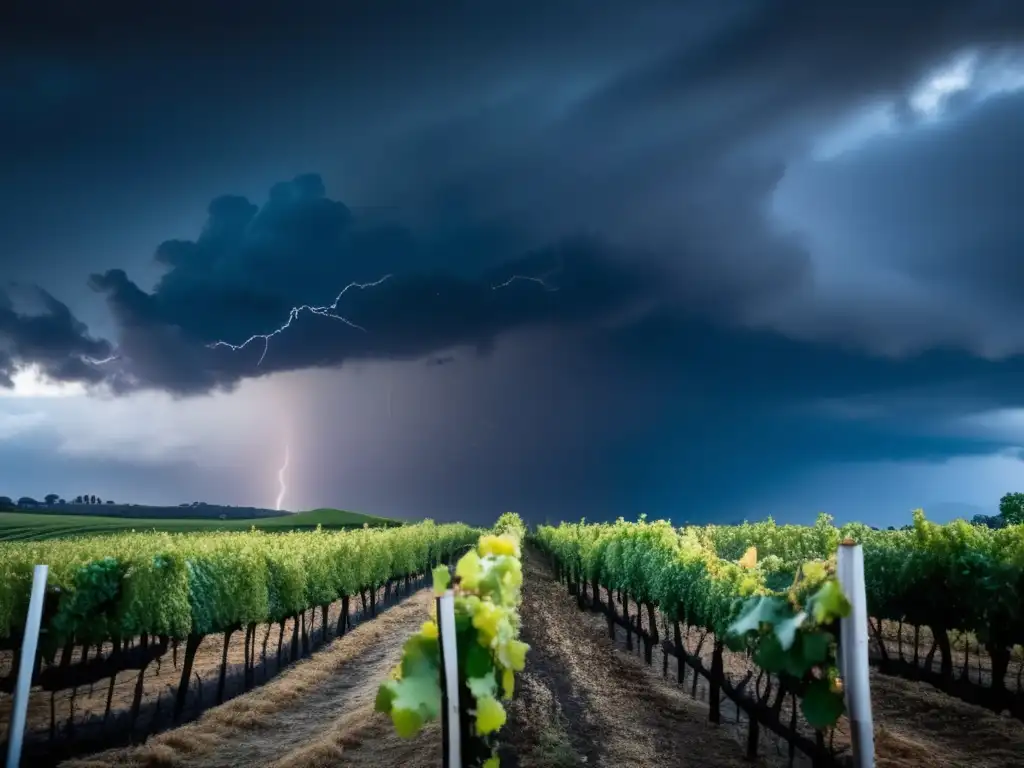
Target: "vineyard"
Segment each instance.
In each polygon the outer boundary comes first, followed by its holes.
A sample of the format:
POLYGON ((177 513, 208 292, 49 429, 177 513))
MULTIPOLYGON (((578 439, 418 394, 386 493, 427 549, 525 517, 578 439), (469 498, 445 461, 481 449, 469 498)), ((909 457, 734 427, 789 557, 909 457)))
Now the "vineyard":
POLYGON ((771 522, 735 526, 674 529, 667 523, 566 524, 538 529, 537 542, 549 554, 580 607, 600 611, 606 618, 610 635, 625 627, 627 647, 642 643, 646 663, 651 664, 655 647, 662 651, 665 674, 671 657, 681 685, 690 671, 694 694, 700 680, 708 685, 709 720, 721 723, 723 698, 748 717, 747 758, 757 757, 760 728, 767 728, 788 742, 791 759, 797 749, 822 766, 843 758, 847 745, 841 682, 835 670, 838 605, 821 599, 831 589, 835 552, 843 539, 863 545, 869 622, 874 640, 872 662, 884 673, 931 684, 950 695, 1010 717, 1024 719, 1021 644, 1024 640, 1024 527, 993 530, 958 522, 943 526, 930 523, 918 511, 911 531, 876 531, 860 524, 836 528, 825 515, 813 526, 777 526, 771 522))
MULTIPOLYGON (((34 563, 50 564, 34 683, 43 690, 33 693, 26 752, 54 756, 144 737, 151 730, 195 716, 205 705, 222 703, 233 689, 247 690, 275 669, 310 653, 312 646, 352 627, 354 600, 360 600, 363 617, 376 614, 378 600, 393 600, 401 589, 408 593, 419 576, 475 541, 479 533, 465 525, 435 525, 430 522, 401 528, 309 533, 112 534, 100 537, 0 544, 0 672, 7 668, 0 690, 13 691, 34 563), (173 666, 176 686, 160 685, 152 702, 152 677, 165 674, 173 666), (230 663, 232 638, 242 634, 241 665, 230 663), (85 707, 99 684, 106 703, 95 712, 85 707), (57 714, 56 693, 63 692, 65 711, 57 714), (126 676, 133 679, 129 696, 122 691, 126 676), (212 666, 216 670, 213 679, 202 679, 212 666)), ((0 694, 0 707, 10 707, 10 698, 0 694)), ((5 729, 10 717, 0 709, 5 729)))
POLYGON ((39 766, 115 747, 70 765, 280 766, 365 765, 449 766, 447 701, 455 700, 463 766, 562 768, 605 765, 848 765, 854 742, 838 660, 843 641, 840 621, 851 608, 837 576, 836 554, 843 543, 860 543, 863 552, 877 751, 879 768, 903 766, 1018 765, 1024 750, 1022 619, 1024 527, 991 530, 959 522, 935 525, 918 513, 908 531, 878 531, 859 525, 836 526, 824 515, 812 526, 780 526, 773 523, 675 528, 666 522, 565 523, 528 532, 517 515, 507 514, 489 531, 429 523, 390 529, 300 533, 113 534, 100 537, 0 544, 0 723, 6 727, 22 629, 34 563, 51 563, 25 753, 39 766), (446 682, 446 642, 454 646, 457 688, 446 682), (448 595, 453 625, 445 630, 440 599, 448 595))

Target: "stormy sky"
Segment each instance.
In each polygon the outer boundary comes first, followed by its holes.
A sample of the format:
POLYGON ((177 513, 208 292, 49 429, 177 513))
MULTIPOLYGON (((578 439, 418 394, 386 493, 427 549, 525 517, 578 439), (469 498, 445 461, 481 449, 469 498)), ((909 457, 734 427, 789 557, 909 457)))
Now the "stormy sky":
POLYGON ((1024 488, 1024 5, 1016 0, 859 1, 747 0, 598 3, 373 2, 76 3, 36 0, 0 14, 0 494, 86 493, 141 503, 275 504, 278 469, 289 447, 285 508, 340 507, 386 515, 486 522, 510 508, 532 521, 648 515, 703 523, 764 517, 808 522, 819 510, 877 525, 903 524, 918 505, 937 518, 995 512, 1001 494, 1024 488))

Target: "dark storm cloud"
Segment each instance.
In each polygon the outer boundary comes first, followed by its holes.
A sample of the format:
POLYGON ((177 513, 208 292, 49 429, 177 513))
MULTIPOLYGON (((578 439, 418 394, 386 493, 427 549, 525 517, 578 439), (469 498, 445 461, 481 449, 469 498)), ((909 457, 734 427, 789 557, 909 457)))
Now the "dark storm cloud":
MULTIPOLYGON (((459 4, 402 4, 403 14, 375 5, 310 4, 302 12, 252 5, 244 12, 185 3, 173 15, 127 7, 52 17, 47 25, 20 20, 9 27, 21 51, 34 46, 56 61, 87 62, 94 102, 80 132, 18 118, 12 129, 27 147, 18 162, 92 145, 142 175, 158 160, 193 170, 203 167, 210 135, 227 151, 251 151, 254 136, 290 159, 308 142, 322 158, 332 189, 356 189, 367 199, 399 205, 410 226, 373 226, 325 193, 323 181, 311 175, 274 188, 265 206, 236 195, 215 199, 201 237, 163 243, 155 256, 167 273, 151 291, 129 263, 91 279, 113 309, 122 361, 110 374, 118 388, 159 387, 186 394, 231 385, 246 376, 358 359, 423 356, 460 344, 486 349, 498 334, 527 325, 627 324, 665 302, 729 325, 762 325, 802 337, 851 340, 875 350, 892 336, 885 323, 862 311, 873 295, 853 292, 848 311, 822 305, 817 289, 820 257, 800 235, 780 235, 764 212, 795 161, 806 155, 825 125, 868 99, 886 97, 901 101, 926 72, 966 46, 995 47, 1021 38, 1024 6, 1013 1, 868 3, 750 2, 654 4, 596 12, 591 4, 516 4, 514 10, 459 4), (326 306, 349 280, 372 281, 387 273, 394 276, 376 288, 348 292, 338 311, 367 331, 305 312, 264 352, 260 340, 239 352, 206 346, 218 339, 234 343, 281 326, 294 305, 326 306), (516 273, 544 277, 558 292, 523 279, 497 292, 491 286, 516 273), (123 121, 110 119, 129 92, 142 99, 123 121), (226 56, 222 38, 230 29, 233 42, 226 56), (162 153, 151 151, 160 128, 162 153), (238 105, 224 110, 224 92, 238 105)), ((930 341, 978 349, 976 336, 939 335, 930 341)), ((949 200, 936 200, 929 215, 946 217, 949 200)), ((916 253, 919 242, 908 236, 901 253, 916 253)), ((973 160, 965 154, 950 162, 950 172, 973 160)))
POLYGON ((405 248, 396 249, 394 228, 360 229, 346 206, 327 197, 320 177, 308 175, 275 186, 261 208, 240 197, 219 197, 210 204, 208 221, 196 241, 166 241, 156 251, 156 259, 169 269, 150 294, 140 289, 123 270, 111 270, 91 277, 92 288, 105 295, 118 327, 118 366, 112 366, 112 382, 117 389, 162 388, 181 395, 232 387, 240 378, 311 367, 339 365, 353 359, 421 357, 450 347, 468 345, 485 351, 499 333, 534 325, 572 326, 598 319, 659 295, 657 272, 627 268, 595 242, 574 239, 542 249, 470 278, 446 272, 408 271, 409 259, 417 246, 410 235, 397 238, 405 248), (270 339, 259 338, 237 351, 217 342, 239 346, 254 333, 270 334, 290 322, 289 326, 270 339), (338 299, 338 291, 356 280, 366 287, 354 287, 338 299))
POLYGON ((954 106, 951 118, 915 134, 889 136, 828 162, 796 166, 784 185, 783 198, 807 211, 812 246, 825 267, 846 262, 855 280, 835 285, 829 294, 777 311, 775 327, 797 337, 823 337, 897 354, 914 353, 945 344, 995 358, 1024 352, 1024 317, 1021 313, 1024 284, 1020 255, 1024 249, 1020 180, 1024 167, 1020 138, 1024 133, 1024 92, 991 95, 984 103, 954 106))
MULTIPOLYGON (((871 2, 765 2, 749 4, 737 21, 696 44, 623 76, 594 99, 588 110, 619 116, 632 109, 657 107, 666 101, 694 95, 697 90, 759 81, 767 87, 747 94, 751 109, 775 101, 777 118, 791 117, 794 106, 832 105, 867 94, 901 95, 920 78, 923 69, 964 46, 1018 43, 1024 30, 1024 9, 1012 0, 935 0, 925 5, 910 1, 898 2, 875 0, 871 2)), ((763 131, 765 126, 748 126, 749 131, 763 131)))
MULTIPOLYGON (((885 322, 866 323, 863 309, 874 297, 862 292, 848 313, 834 313, 817 298, 818 256, 798 235, 783 236, 765 218, 766 211, 789 165, 807 154, 823 133, 849 111, 874 100, 891 99, 904 109, 911 91, 928 72, 965 48, 991 51, 1024 38, 1024 5, 1012 2, 942 2, 933 3, 733 3, 730 21, 622 69, 594 85, 574 88, 552 76, 565 92, 557 106, 539 97, 507 100, 453 117, 398 147, 398 174, 414 168, 407 185, 423 184, 418 201, 433 211, 435 223, 453 216, 497 229, 512 222, 539 237, 555 237, 570 229, 591 231, 670 266, 679 300, 725 319, 794 331, 789 312, 808 317, 802 336, 846 339, 852 336, 869 348, 884 349, 889 341, 885 322), (828 321, 816 327, 813 319, 820 314, 828 321)), ((943 182, 955 188, 955 173, 980 159, 1006 166, 1006 156, 969 159, 977 135, 958 135, 958 126, 948 127, 961 146, 943 182)), ((927 232, 900 244, 904 255, 921 252, 927 232)), ((940 220, 949 214, 949 201, 931 199, 930 215, 940 220)), ((1008 142, 1017 134, 1011 120, 989 126, 1008 142)), ((939 339, 977 350, 968 340, 956 336, 939 339)), ((906 307, 904 322, 913 322, 914 307, 906 307)), ((856 254, 846 258, 853 273, 857 270, 856 254)), ((967 270, 975 255, 959 255, 967 270)))
POLYGON ((44 290, 34 287, 14 287, 14 300, 9 292, 0 288, 0 387, 13 387, 12 376, 21 367, 29 363, 38 366, 40 373, 54 381, 96 384, 105 377, 97 362, 111 356, 112 347, 107 341, 90 336, 87 327, 76 319, 65 305, 44 290))
MULTIPOLYGON (((795 341, 768 331, 729 329, 691 315, 661 312, 595 339, 587 356, 606 362, 598 379, 616 381, 613 408, 601 410, 601 422, 612 421, 617 438, 599 444, 612 450, 591 482, 595 505, 577 514, 608 520, 624 509, 670 515, 677 521, 736 521, 739 507, 759 516, 783 511, 804 522, 814 515, 815 508, 757 508, 757 498, 784 497, 811 471, 827 467, 876 466, 880 463, 943 462, 955 457, 988 456, 1019 443, 1022 433, 1012 428, 966 429, 963 422, 976 414, 991 414, 994 427, 1003 423, 999 411, 1024 407, 1024 361, 986 361, 962 352, 936 351, 904 359, 873 356, 853 349, 795 341)), ((553 478, 546 499, 579 498, 571 482, 553 478)), ((929 488, 898 489, 921 505, 957 498, 934 498, 929 488)), ((862 511, 865 518, 878 525, 884 509, 862 511)), ((539 499, 537 506, 558 518, 557 505, 539 499)), ((578 458, 568 458, 569 465, 576 469, 578 458)), ((816 500, 828 510, 828 499, 816 500)), ((907 516, 908 510, 889 509, 907 516)))

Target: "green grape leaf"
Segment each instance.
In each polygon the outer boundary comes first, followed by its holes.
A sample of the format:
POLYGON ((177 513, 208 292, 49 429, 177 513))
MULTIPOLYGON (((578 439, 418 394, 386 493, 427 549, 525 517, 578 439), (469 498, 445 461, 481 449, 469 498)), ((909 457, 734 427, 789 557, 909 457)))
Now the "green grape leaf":
POLYGON ((412 710, 422 713, 428 720, 439 716, 441 704, 441 694, 439 676, 404 678, 393 683, 393 688, 395 695, 391 703, 393 712, 397 710, 412 710))
POLYGON ((393 702, 396 696, 392 686, 394 681, 386 681, 380 685, 378 691, 375 702, 375 711, 383 713, 387 713, 391 711, 393 702))
POLYGON ((424 721, 423 717, 416 711, 401 709, 393 709, 391 715, 397 734, 402 738, 410 738, 416 735, 422 726, 424 721))
POLYGON ((818 590, 808 601, 807 605, 816 623, 825 624, 837 618, 842 618, 849 615, 851 608, 850 604, 836 580, 830 579, 822 584, 818 590))
POLYGON ((748 635, 744 634, 737 634, 732 632, 730 627, 730 631, 725 636, 724 642, 726 647, 731 651, 736 652, 742 652, 747 648, 748 642, 748 635))
POLYGON ((845 710, 844 702, 842 695, 831 691, 827 680, 815 680, 807 686, 801 701, 801 709, 808 723, 813 727, 820 730, 834 725, 845 710))
POLYGON ((806 613, 802 611, 800 613, 780 621, 773 625, 773 630, 779 641, 783 649, 788 651, 793 645, 796 638, 798 629, 802 626, 806 618, 806 613))
POLYGON ((482 677, 494 671, 494 664, 492 656, 489 650, 483 647, 478 642, 472 642, 467 649, 465 661, 465 674, 467 678, 475 678, 482 677))
POLYGON ((477 700, 476 717, 476 728, 478 734, 485 734, 493 732, 501 728, 506 722, 507 714, 501 704, 495 699, 491 697, 485 697, 477 700))
POLYGON ((401 670, 403 678, 424 677, 434 676, 440 665, 439 645, 437 639, 428 639, 416 634, 409 637, 404 644, 401 670))
POLYGON ((741 613, 728 629, 726 634, 743 636, 752 631, 758 631, 762 623, 774 624, 779 620, 781 612, 788 607, 784 601, 777 597, 769 596, 759 596, 746 600, 741 613))
POLYGON ((495 697, 497 686, 493 673, 480 677, 467 677, 466 682, 467 687, 475 698, 479 700, 485 697, 495 697))
POLYGON ((803 660, 808 667, 823 663, 828 659, 832 638, 830 634, 823 632, 809 632, 801 634, 800 643, 800 649, 803 660))
POLYGON ((434 568, 432 573, 433 579, 433 587, 435 596, 441 596, 449 587, 451 583, 451 575, 447 566, 439 566, 434 568))
POLYGON ((755 653, 754 659, 757 665, 766 671, 772 673, 783 672, 786 668, 786 654, 778 638, 773 634, 769 634, 762 637, 755 653))

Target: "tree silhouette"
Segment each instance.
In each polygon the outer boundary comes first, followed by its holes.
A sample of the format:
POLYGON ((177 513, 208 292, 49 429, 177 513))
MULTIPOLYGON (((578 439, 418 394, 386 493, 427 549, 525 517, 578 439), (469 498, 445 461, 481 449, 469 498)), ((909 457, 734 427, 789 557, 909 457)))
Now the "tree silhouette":
POLYGON ((15 503, 11 497, 4 496, 0 496, 0 509, 10 509, 15 507, 15 503))
POLYGON ((1024 493, 1007 493, 1002 498, 999 505, 1000 515, 1007 524, 1024 524, 1024 493))
POLYGON ((105 503, 109 505, 113 505, 116 503, 112 500, 110 500, 108 499, 105 503))
POLYGON ((38 502, 31 497, 26 496, 19 498, 18 503, 19 506, 37 506, 38 502))
POLYGON ((51 506, 55 504, 59 498, 59 495, 51 493, 52 494, 47 494, 44 498, 46 504, 51 506))

